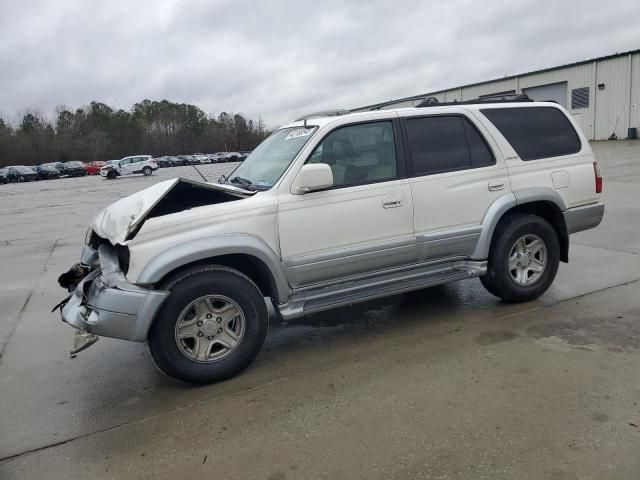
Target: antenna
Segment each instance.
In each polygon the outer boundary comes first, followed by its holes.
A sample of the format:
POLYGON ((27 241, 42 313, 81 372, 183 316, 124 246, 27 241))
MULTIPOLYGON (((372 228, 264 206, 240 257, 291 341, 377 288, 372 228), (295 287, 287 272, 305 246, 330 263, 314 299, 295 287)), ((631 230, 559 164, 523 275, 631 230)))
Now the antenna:
POLYGON ((191 164, 191 165, 202 178, 205 182, 209 182, 208 181, 202 173, 196 168, 195 164, 191 164))

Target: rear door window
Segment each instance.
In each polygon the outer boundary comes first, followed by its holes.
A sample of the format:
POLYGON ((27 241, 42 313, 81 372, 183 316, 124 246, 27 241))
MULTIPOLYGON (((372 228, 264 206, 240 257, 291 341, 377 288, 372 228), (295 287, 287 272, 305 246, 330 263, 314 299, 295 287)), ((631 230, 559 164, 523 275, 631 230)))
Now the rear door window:
POLYGON ((464 117, 460 115, 443 116, 435 115, 430 117, 408 118, 405 122, 413 175, 418 176, 489 166, 495 164, 495 159, 490 149, 476 128, 464 117))
POLYGON ((495 126, 511 145, 522 160, 527 161, 577 153, 581 150, 582 145, 579 137, 572 125, 564 113, 555 107, 518 107, 516 108, 503 108, 481 109, 481 111, 495 126))

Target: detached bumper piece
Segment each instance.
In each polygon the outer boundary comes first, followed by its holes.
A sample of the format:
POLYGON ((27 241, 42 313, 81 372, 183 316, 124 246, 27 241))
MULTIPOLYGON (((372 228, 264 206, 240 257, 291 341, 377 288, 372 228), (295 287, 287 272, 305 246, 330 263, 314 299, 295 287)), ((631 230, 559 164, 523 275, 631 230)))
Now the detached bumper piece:
MULTIPOLYGON (((116 250, 112 246, 103 244, 98 248, 99 267, 96 267, 79 282, 66 302, 61 305, 62 320, 80 331, 79 336, 74 343, 74 348, 83 349, 96 342, 90 334, 141 342, 146 340, 148 330, 158 310, 170 292, 144 289, 128 282, 119 267, 116 250)), ((74 266, 68 273, 68 278, 75 280, 78 274, 78 267, 74 266)))

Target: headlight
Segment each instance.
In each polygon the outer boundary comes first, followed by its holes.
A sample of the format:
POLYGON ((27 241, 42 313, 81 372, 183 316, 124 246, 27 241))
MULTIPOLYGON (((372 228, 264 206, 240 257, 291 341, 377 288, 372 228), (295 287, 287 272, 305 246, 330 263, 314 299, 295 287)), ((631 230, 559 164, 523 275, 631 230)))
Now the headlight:
POLYGON ((85 245, 89 245, 92 235, 93 232, 90 226, 85 235, 85 237, 84 241, 85 245))

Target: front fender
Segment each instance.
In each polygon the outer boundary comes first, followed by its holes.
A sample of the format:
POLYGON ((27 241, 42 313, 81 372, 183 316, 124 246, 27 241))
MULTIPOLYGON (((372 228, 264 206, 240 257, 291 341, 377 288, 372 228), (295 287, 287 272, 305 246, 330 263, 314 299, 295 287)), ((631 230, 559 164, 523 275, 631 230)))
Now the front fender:
POLYGON ((223 234, 210 237, 191 240, 165 250, 152 259, 144 268, 137 279, 138 284, 154 284, 158 282, 171 272, 185 265, 202 260, 224 255, 237 254, 245 254, 256 258, 264 263, 269 270, 273 279, 279 303, 283 303, 290 297, 290 288, 280 258, 266 243, 257 236, 246 234, 223 234))

